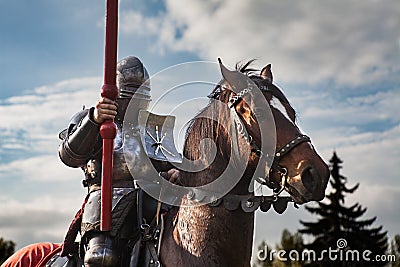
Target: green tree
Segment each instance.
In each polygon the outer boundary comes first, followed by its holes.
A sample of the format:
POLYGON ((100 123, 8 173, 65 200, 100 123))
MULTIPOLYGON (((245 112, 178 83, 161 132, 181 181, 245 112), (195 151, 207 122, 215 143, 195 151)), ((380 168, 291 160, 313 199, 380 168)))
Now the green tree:
POLYGON ((396 258, 396 260, 395 261, 390 263, 390 266, 393 267, 400 267, 400 235, 395 235, 395 236, 391 242, 390 247, 390 254, 395 256, 396 258))
POLYGON ((273 260, 274 258, 272 254, 269 253, 273 250, 272 249, 265 241, 262 241, 260 245, 258 247, 256 252, 255 253, 256 263, 255 261, 254 267, 273 267, 273 260))
POLYGON ((273 249, 269 246, 268 246, 264 240, 258 247, 258 260, 254 266, 257 267, 298 267, 302 266, 301 261, 297 261, 297 259, 301 259, 301 255, 303 250, 303 241, 302 237, 300 233, 290 234, 292 233, 285 228, 282 233, 280 244, 276 244, 276 249, 273 249), (279 253, 284 251, 284 254, 279 253))
POLYGON ((285 252, 281 260, 277 257, 275 261, 276 263, 275 267, 298 267, 302 266, 301 256, 304 249, 302 235, 298 232, 293 234, 285 228, 282 233, 281 242, 277 245, 277 249, 285 252))
POLYGON ((15 243, 12 241, 4 240, 4 239, 0 237, 0 264, 1 264, 9 257, 15 252, 15 243))
POLYGON ((319 216, 317 222, 308 222, 300 221, 304 228, 300 230, 301 233, 313 236, 314 240, 310 243, 305 245, 306 248, 315 251, 318 257, 322 255, 321 261, 310 261, 307 266, 332 266, 336 267, 343 266, 383 266, 386 262, 372 262, 364 261, 362 255, 363 251, 368 250, 373 253, 367 257, 373 259, 375 255, 383 255, 387 252, 388 244, 386 232, 382 232, 382 226, 373 228, 370 226, 375 222, 376 217, 364 220, 360 219, 365 213, 367 209, 362 207, 359 203, 349 206, 345 206, 345 194, 353 194, 360 184, 357 184, 351 188, 346 187, 347 178, 341 175, 339 171, 342 163, 334 151, 331 161, 331 177, 330 184, 334 190, 326 196, 328 203, 318 203, 317 206, 306 206, 306 210, 319 216), (330 249, 339 251, 330 255, 337 256, 336 260, 327 253, 321 254, 324 250, 328 251, 330 249), (358 261, 356 249, 359 254, 358 261))

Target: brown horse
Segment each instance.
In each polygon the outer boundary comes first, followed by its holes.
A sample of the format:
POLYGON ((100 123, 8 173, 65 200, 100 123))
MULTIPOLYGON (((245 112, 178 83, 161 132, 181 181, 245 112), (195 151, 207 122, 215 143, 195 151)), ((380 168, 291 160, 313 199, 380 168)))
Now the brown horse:
MULTIPOLYGON (((184 157, 203 166, 204 170, 197 172, 181 172, 179 183, 185 186, 200 186, 208 184, 217 179, 228 165, 232 157, 245 159, 247 163, 246 168, 239 181, 228 194, 229 198, 223 197, 224 204, 214 202, 214 205, 197 205, 191 197, 184 197, 180 207, 174 207, 165 217, 165 226, 160 254, 160 262, 166 266, 250 266, 254 223, 254 209, 245 210, 255 205, 249 197, 248 189, 263 155, 259 149, 262 140, 260 127, 263 114, 257 114, 259 98, 254 91, 239 87, 235 78, 239 72, 228 71, 221 63, 222 74, 224 78, 211 94, 211 98, 231 107, 231 109, 217 109, 214 100, 192 120, 187 133, 184 150, 184 157), (232 120, 231 110, 240 117, 239 125, 246 127, 247 134, 237 134, 238 151, 227 145, 236 140, 231 140, 229 126, 239 122, 232 120), (213 140, 216 152, 212 162, 204 156, 211 147, 200 140, 213 140), (211 113, 217 116, 218 120, 206 118, 211 113), (223 128, 219 122, 230 122, 223 128)), ((248 79, 256 84, 272 113, 275 123, 276 137, 274 144, 276 151, 270 170, 266 170, 264 182, 276 191, 286 189, 295 203, 300 204, 315 200, 323 200, 329 175, 328 167, 314 149, 309 138, 301 133, 296 124, 296 113, 280 89, 273 84, 271 65, 266 66, 259 75, 251 74, 246 63, 240 70, 248 75, 248 79)), ((279 199, 275 196, 275 202, 279 199)))

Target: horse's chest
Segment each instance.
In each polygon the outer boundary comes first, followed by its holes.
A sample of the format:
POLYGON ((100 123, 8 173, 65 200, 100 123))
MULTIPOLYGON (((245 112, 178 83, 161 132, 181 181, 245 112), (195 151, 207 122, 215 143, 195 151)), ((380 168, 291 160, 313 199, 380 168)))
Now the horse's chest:
POLYGON ((174 236, 176 240, 180 243, 185 250, 196 256, 200 256, 204 250, 207 242, 210 219, 214 216, 209 212, 208 207, 201 207, 193 208, 187 207, 180 209, 176 225, 174 236))

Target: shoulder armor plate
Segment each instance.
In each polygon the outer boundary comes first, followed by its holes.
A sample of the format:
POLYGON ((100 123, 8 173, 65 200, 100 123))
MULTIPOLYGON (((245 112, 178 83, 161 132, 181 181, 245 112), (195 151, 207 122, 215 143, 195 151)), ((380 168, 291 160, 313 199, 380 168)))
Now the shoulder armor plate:
POLYGON ((157 115, 145 110, 140 110, 139 113, 138 122, 140 130, 141 140, 146 153, 150 158, 157 160, 178 163, 182 163, 182 156, 177 150, 175 146, 173 135, 173 131, 175 122, 175 117, 168 115, 157 115))
POLYGON ((63 140, 69 135, 76 125, 78 125, 89 112, 91 110, 87 109, 84 109, 74 114, 71 118, 67 129, 62 130, 59 134, 59 138, 62 140, 63 140))

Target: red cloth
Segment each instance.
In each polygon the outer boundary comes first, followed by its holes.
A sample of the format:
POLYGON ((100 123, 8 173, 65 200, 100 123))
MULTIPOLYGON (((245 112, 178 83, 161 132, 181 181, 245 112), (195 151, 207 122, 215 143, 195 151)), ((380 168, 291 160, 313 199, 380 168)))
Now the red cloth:
POLYGON ((46 262, 55 254, 61 251, 63 245, 57 244, 44 242, 42 243, 38 243, 29 245, 21 249, 15 253, 3 263, 0 267, 40 267, 45 266, 46 262))

